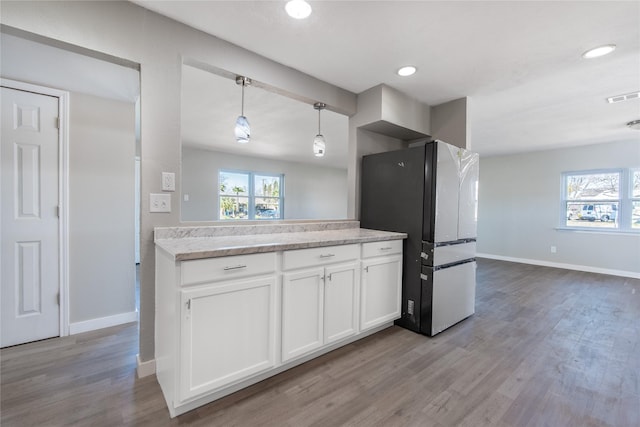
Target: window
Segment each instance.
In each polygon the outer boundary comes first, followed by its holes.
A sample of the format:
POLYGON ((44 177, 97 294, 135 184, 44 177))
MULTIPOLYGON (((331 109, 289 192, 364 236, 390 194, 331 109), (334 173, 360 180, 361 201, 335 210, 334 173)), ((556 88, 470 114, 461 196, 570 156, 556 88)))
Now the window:
POLYGON ((586 229, 599 229, 629 231, 640 231, 640 170, 617 169, 612 170, 567 172, 563 174, 562 227, 586 229))
POLYGON ((631 185, 632 189, 631 202, 632 207, 631 212, 631 225, 633 230, 640 231, 640 170, 632 170, 631 173, 631 185))
POLYGON ((284 176, 250 172, 219 170, 219 219, 223 220, 234 219, 283 219, 283 188, 284 176))

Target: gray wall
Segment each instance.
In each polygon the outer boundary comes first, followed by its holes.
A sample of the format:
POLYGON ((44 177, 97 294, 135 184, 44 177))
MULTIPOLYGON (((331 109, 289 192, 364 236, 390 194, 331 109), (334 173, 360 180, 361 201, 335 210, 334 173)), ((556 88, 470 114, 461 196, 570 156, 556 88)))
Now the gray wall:
POLYGON ((470 124, 468 119, 470 115, 469 111, 470 105, 470 99, 466 97, 431 107, 431 134, 434 138, 462 148, 473 149, 471 145, 470 124))
POLYGON ((179 225, 179 201, 174 192, 171 213, 149 213, 149 193, 161 193, 161 172, 176 172, 176 188, 180 188, 180 168, 181 148, 180 137, 181 71, 183 58, 194 60, 237 74, 250 76, 254 79, 310 101, 322 100, 334 110, 348 115, 355 114, 357 97, 353 94, 204 33, 188 27, 127 2, 70 1, 40 2, 3 1, 0 17, 2 24, 19 31, 32 33, 68 44, 69 49, 77 46, 140 64, 141 82, 141 201, 140 361, 145 362, 154 358, 155 267, 153 227, 179 225))
POLYGON ((181 216, 183 221, 217 220, 217 215, 219 211, 217 194, 219 169, 241 170, 285 175, 285 194, 284 219, 345 219, 347 214, 347 169, 324 168, 308 164, 272 160, 254 157, 242 156, 194 148, 182 147, 182 194, 189 194, 189 201, 181 201, 181 216))
POLYGON ((569 267, 582 267, 596 271, 600 270, 615 273, 640 273, 640 235, 618 234, 603 232, 584 232, 557 230, 560 221, 561 173, 568 171, 611 168, 640 167, 640 148, 637 141, 630 141, 495 157, 480 157, 478 233, 477 249, 479 253, 494 256, 521 259, 535 262, 560 264, 569 267), (550 249, 552 245, 557 247, 557 253, 551 253, 550 249))
POLYGON ((385 85, 378 85, 357 95, 357 113, 349 119, 348 182, 348 218, 359 218, 360 192, 360 172, 362 156, 379 152, 395 150, 405 148, 408 144, 407 140, 426 136, 430 134, 430 109, 428 105, 419 102, 407 95, 385 85))
POLYGON ((135 269, 134 240, 135 104, 106 99, 88 95, 72 93, 70 99, 69 131, 69 267, 70 323, 127 313, 135 312, 135 269))

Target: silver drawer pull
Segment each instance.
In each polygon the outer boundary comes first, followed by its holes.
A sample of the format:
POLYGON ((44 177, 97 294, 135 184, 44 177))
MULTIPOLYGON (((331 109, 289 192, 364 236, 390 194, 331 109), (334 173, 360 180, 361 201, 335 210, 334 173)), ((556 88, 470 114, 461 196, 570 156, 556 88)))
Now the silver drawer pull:
POLYGON ((383 251, 386 250, 390 250, 394 248, 391 247, 382 247, 379 249, 383 251))
POLYGON ((328 258, 333 257, 336 255, 334 254, 328 253, 330 254, 322 254, 321 253, 320 258, 328 258))
POLYGON ((224 271, 234 270, 246 268, 248 266, 246 265, 239 265, 235 266, 230 266, 224 267, 224 271))

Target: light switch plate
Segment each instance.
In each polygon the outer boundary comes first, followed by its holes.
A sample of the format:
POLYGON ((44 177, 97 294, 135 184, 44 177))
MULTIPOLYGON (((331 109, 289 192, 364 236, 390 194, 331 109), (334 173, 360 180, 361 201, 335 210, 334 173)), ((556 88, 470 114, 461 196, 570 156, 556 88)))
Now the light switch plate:
POLYGON ((162 172, 162 190, 165 191, 175 191, 175 173, 167 172, 162 172))
POLYGON ((150 212, 154 212, 169 213, 171 212, 171 194, 157 193, 150 193, 150 212))

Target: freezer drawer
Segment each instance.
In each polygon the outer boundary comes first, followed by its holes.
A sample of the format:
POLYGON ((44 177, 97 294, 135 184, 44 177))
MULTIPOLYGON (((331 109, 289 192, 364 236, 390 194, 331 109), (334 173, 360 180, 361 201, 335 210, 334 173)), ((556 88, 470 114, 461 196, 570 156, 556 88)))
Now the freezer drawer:
POLYGON ((439 243, 435 244, 430 242, 423 241, 421 257, 423 265, 434 266, 440 266, 459 262, 465 260, 475 258, 476 252, 476 244, 475 240, 463 240, 461 241, 451 242, 443 244, 439 243))
POLYGON ((431 337, 475 313, 476 261, 471 261, 444 268, 423 267, 421 276, 424 288, 431 294, 431 305, 423 307, 423 315, 430 319, 422 331, 431 337))

